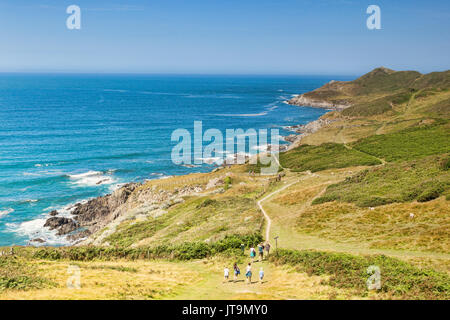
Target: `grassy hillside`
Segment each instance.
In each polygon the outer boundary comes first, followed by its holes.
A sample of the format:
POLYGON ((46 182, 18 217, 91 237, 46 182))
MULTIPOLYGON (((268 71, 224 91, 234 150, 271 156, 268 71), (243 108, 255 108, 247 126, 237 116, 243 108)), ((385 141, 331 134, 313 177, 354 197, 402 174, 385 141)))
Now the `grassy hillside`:
POLYGON ((450 218, 448 214, 448 202, 445 198, 441 197, 434 200, 422 203, 420 202, 394 203, 373 208, 359 207, 352 203, 330 202, 312 206, 302 211, 295 220, 296 230, 301 233, 341 242, 357 242, 366 244, 368 248, 375 249, 409 250, 444 253, 448 253, 450 249, 450 243, 448 239, 448 229, 450 225, 450 218), (414 217, 409 216, 413 213, 414 217))
POLYGON ((390 134, 376 135, 366 138, 351 145, 353 148, 360 151, 388 161, 411 160, 425 157, 430 155, 450 153, 450 123, 438 125, 418 126, 390 134))
POLYGON ((449 167, 450 159, 449 155, 429 157, 421 160, 388 164, 383 167, 365 170, 336 184, 330 185, 324 195, 314 200, 313 204, 317 204, 336 200, 339 201, 355 203, 359 206, 366 207, 378 206, 396 202, 409 202, 415 200, 422 202, 430 201, 449 191, 450 187, 450 174, 449 167))
POLYGON ((326 274, 331 275, 327 283, 333 286, 344 288, 352 288, 358 290, 361 296, 368 293, 366 284, 368 271, 369 266, 376 266, 380 269, 383 281, 382 292, 388 293, 391 298, 414 299, 450 299, 450 276, 431 270, 421 270, 407 263, 381 255, 382 256, 353 256, 348 254, 336 253, 303 251, 281 250, 277 256, 272 256, 270 260, 280 263, 285 263, 296 266, 300 270, 313 275, 321 275, 326 274))
POLYGON ((245 234, 259 232, 263 226, 263 218, 256 206, 256 198, 269 188, 270 181, 263 177, 251 177, 242 173, 243 165, 209 173, 175 177, 162 180, 150 181, 138 188, 133 195, 136 199, 130 211, 139 213, 130 216, 101 230, 94 235, 95 243, 99 244, 123 247, 168 244, 177 244, 194 241, 217 241, 231 234, 245 234), (164 202, 162 209, 154 209, 155 205, 147 205, 146 202, 170 192, 177 197, 177 201, 164 202), (187 188, 198 188, 197 192, 191 192, 184 195, 180 193, 187 188), (207 185, 212 181, 216 181, 218 185, 208 189, 207 185))
POLYGON ((280 154, 280 162, 283 167, 299 172, 309 170, 313 172, 320 171, 332 168, 342 168, 354 166, 368 166, 380 164, 381 162, 375 158, 364 153, 349 149, 340 144, 325 143, 319 146, 314 146, 304 145, 284 153, 280 154))
POLYGON ((158 243, 180 243, 186 241, 206 240, 209 241, 222 238, 226 235, 232 233, 246 234, 252 232, 258 231, 262 228, 263 221, 261 216, 257 211, 255 207, 255 201, 244 197, 228 197, 222 196, 203 197, 187 199, 186 202, 170 209, 167 213, 160 216, 142 221, 128 221, 119 226, 116 232, 105 239, 110 244, 114 246, 129 246, 133 244, 158 243))

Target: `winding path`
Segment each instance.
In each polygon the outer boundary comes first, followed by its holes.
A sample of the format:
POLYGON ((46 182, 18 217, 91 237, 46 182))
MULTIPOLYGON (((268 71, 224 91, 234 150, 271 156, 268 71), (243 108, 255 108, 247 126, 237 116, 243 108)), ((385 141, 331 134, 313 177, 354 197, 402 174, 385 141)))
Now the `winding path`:
POLYGON ((271 222, 272 222, 269 216, 268 216, 261 203, 277 193, 278 193, 284 190, 292 185, 296 183, 298 183, 298 181, 294 181, 271 193, 267 195, 263 198, 257 202, 258 207, 259 207, 263 214, 265 219, 266 219, 267 223, 265 238, 267 242, 269 239, 270 234, 271 222))

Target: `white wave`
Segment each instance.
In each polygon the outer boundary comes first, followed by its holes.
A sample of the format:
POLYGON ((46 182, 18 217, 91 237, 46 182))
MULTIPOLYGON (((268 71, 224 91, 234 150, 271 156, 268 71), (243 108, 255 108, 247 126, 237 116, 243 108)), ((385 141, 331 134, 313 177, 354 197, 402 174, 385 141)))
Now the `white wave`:
POLYGON ((21 200, 20 203, 34 203, 40 201, 36 199, 23 199, 25 200, 21 200))
POLYGON ((72 181, 73 184, 80 186, 95 186, 99 185, 112 184, 116 182, 114 178, 99 171, 90 171, 80 174, 75 174, 69 175, 69 177, 72 181))
POLYGON ((46 221, 46 218, 38 218, 33 220, 20 223, 10 223, 6 224, 8 231, 16 233, 20 236, 24 236, 32 240, 38 238, 44 240, 46 245, 67 245, 71 244, 64 238, 56 235, 56 230, 51 231, 47 228, 43 228, 46 221))
POLYGON ((25 176, 41 176, 41 174, 37 173, 23 172, 22 175, 25 176))
POLYGON ((88 202, 90 200, 86 199, 85 200, 79 201, 62 206, 52 206, 47 208, 43 210, 46 217, 47 218, 50 216, 48 215, 50 211, 54 210, 58 211, 58 217, 62 217, 73 218, 73 214, 72 213, 75 208, 76 203, 77 204, 84 204, 88 202))
POLYGON ((227 99, 241 99, 241 97, 236 95, 228 94, 188 94, 187 93, 186 98, 210 98, 227 99))
POLYGON ((128 92, 128 90, 118 89, 105 89, 102 91, 109 92, 116 92, 123 93, 128 92))
POLYGON ((233 117, 255 117, 264 116, 268 114, 268 111, 264 111, 264 112, 252 114, 216 114, 216 116, 233 117))
POLYGON ((33 166, 38 167, 47 167, 51 165, 52 164, 45 163, 47 164, 38 164, 40 163, 36 164, 33 166))
POLYGON ((108 190, 109 190, 110 193, 112 193, 117 190, 126 185, 128 183, 116 183, 118 184, 111 185, 108 190))
POLYGON ((0 217, 5 216, 15 211, 13 210, 15 209, 9 208, 1 210, 0 211, 0 217))

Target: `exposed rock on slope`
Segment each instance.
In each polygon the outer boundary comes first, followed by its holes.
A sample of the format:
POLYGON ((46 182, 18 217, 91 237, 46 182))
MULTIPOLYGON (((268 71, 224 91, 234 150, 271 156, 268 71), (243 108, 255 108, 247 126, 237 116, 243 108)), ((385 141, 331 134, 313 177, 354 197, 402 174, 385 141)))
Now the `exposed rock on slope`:
POLYGON ((95 241, 99 244, 105 236, 115 231, 117 225, 126 220, 149 217, 150 216, 156 217, 165 213, 167 209, 173 205, 184 201, 183 197, 198 193, 203 191, 203 187, 190 185, 177 189, 172 192, 164 190, 158 190, 154 188, 139 188, 142 184, 130 183, 118 189, 111 194, 104 196, 95 198, 85 203, 77 203, 71 213, 73 217, 59 217, 51 216, 46 222, 44 226, 52 230, 56 229, 58 235, 66 235, 68 240, 75 242, 88 237, 107 226, 109 231, 95 239, 91 239, 87 242, 95 241))
POLYGON ((301 95, 293 98, 288 101, 287 103, 292 105, 303 106, 308 106, 318 108, 330 109, 335 110, 342 110, 350 106, 350 105, 343 102, 341 103, 337 103, 330 101, 325 100, 321 100, 318 98, 314 98, 306 96, 306 93, 301 95))
POLYGON ((116 218, 116 210, 126 202, 131 194, 139 184, 132 183, 124 186, 111 194, 101 197, 95 198, 85 203, 77 203, 72 213, 75 218, 59 217, 53 216, 47 220, 44 226, 50 228, 50 230, 58 229, 57 235, 66 235, 72 233, 69 239, 77 240, 95 232, 116 218))

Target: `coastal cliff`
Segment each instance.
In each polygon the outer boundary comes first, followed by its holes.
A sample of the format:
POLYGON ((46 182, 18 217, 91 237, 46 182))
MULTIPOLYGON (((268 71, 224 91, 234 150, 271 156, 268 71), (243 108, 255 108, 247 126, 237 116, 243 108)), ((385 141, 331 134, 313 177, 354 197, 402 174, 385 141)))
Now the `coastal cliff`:
POLYGON ((85 203, 78 203, 70 209, 72 218, 64 217, 60 217, 58 211, 52 211, 50 219, 49 217, 44 226, 52 230, 57 230, 57 235, 67 236, 67 240, 76 241, 89 236, 105 226, 120 215, 122 206, 126 203, 132 193, 141 184, 132 183, 124 186, 107 195, 89 200, 85 203))

